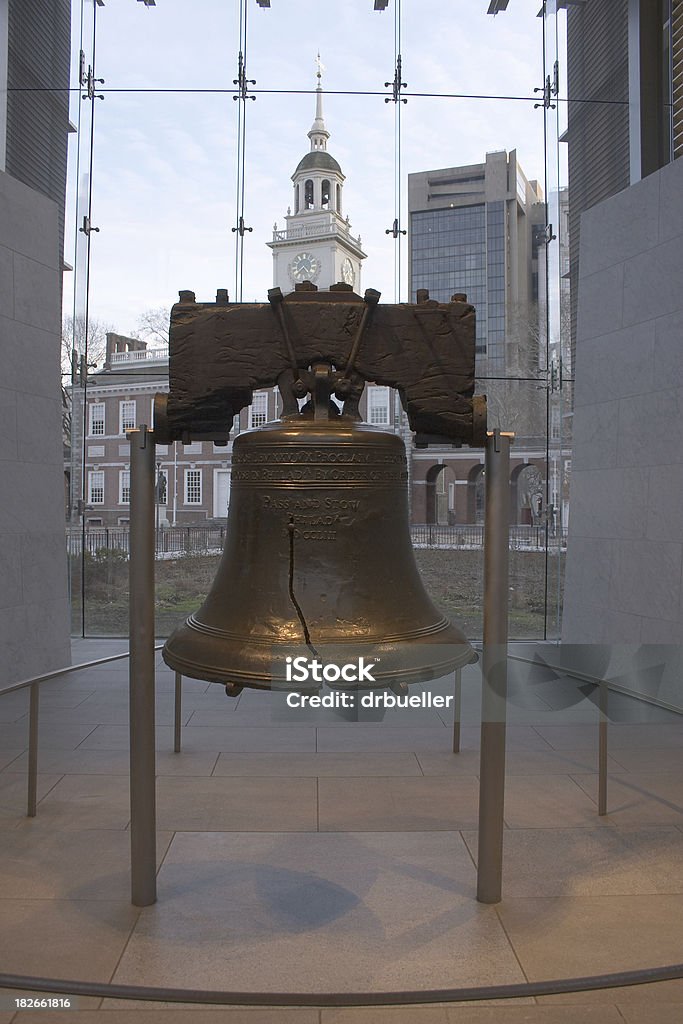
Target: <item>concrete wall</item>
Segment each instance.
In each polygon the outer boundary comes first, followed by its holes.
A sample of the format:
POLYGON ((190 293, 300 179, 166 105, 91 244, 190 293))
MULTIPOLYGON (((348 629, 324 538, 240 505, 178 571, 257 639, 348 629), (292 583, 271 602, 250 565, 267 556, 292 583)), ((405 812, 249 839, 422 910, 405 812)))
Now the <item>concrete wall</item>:
POLYGON ((70 633, 64 529, 64 498, 60 382, 60 269, 58 265, 58 211, 55 203, 8 175, 0 172, 0 463, 2 467, 2 497, 0 513, 0 686, 70 663, 70 633))
MULTIPOLYGON (((610 674, 627 671, 629 660, 670 664, 674 651, 635 652, 640 645, 679 645, 683 636, 683 160, 679 160, 586 212, 582 217, 570 521, 563 623, 564 643, 608 645, 612 655, 603 652, 602 661, 611 662, 610 674), (629 645, 631 655, 614 653, 621 645, 629 645)), ((669 670, 631 679, 632 689, 646 690, 679 705, 683 703, 678 673, 669 670)))

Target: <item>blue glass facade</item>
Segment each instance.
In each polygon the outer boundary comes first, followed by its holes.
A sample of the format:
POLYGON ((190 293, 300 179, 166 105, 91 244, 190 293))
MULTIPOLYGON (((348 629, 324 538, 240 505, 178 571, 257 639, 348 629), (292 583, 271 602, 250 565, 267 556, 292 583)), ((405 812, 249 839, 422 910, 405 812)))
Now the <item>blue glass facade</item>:
POLYGON ((495 375, 504 373, 505 361, 505 203, 501 202, 413 212, 410 219, 411 271, 411 300, 415 301, 417 289, 428 288, 431 298, 446 303, 454 293, 464 292, 477 311, 476 351, 479 357, 487 357, 487 373, 495 375))
POLYGON ((505 205, 502 200, 488 203, 486 208, 487 256, 487 293, 486 297, 487 315, 487 373, 492 376, 502 376, 505 372, 505 302, 506 298, 505 277, 505 205))

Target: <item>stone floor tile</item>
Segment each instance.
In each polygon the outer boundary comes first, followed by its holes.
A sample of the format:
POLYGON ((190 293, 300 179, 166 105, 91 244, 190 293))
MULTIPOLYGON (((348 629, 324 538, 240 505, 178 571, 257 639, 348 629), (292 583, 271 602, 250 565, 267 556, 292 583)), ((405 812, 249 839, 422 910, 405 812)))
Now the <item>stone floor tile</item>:
POLYGON ((144 909, 112 981, 210 988, 229 986, 242 990, 315 991, 414 988, 524 980, 494 908, 478 904, 474 898, 474 869, 461 838, 451 833, 262 835, 177 834, 159 873, 159 903, 144 909))
POLYGON ((504 927, 522 967, 530 980, 584 976, 623 971, 680 962, 683 945, 683 895, 649 895, 643 895, 505 899, 497 908, 504 927))
POLYGON ((17 762, 21 759, 24 752, 24 748, 6 748, 0 752, 0 771, 6 771, 4 770, 15 771, 20 770, 17 765, 17 762))
MULTIPOLYGON (((93 724, 70 723, 68 722, 53 726, 46 725, 41 722, 39 717, 39 741, 41 749, 75 749, 97 726, 93 724)), ((26 749, 28 745, 28 718, 24 717, 17 723, 0 725, 0 749, 17 748, 26 749)))
MULTIPOLYGON (((0 875, 0 899, 49 899, 79 901, 96 900, 130 901, 130 832, 112 829, 76 831, 55 830, 41 834, 39 842, 31 829, 14 829, 3 836, 3 869, 0 875)), ((172 837, 172 832, 157 832, 157 863, 161 863, 172 837)))
POLYGON ((316 785, 315 779, 243 778, 237 784, 228 777, 197 778, 165 777, 157 781, 157 824, 160 829, 183 831, 315 831, 317 827, 316 785))
MULTIPOLYGON (((176 1003, 165 1003, 104 999, 100 1012, 79 1013, 76 1024, 188 1024, 286 1024, 319 1024, 319 1013, 316 1008, 302 1007, 287 1008, 283 1007, 229 1007, 176 1003)), ((65 1019, 49 1016, 46 1022, 43 1017, 35 1019, 35 1024, 65 1024, 65 1019)), ((20 1017, 19 1024, 24 1024, 24 1018, 20 1017)), ((27 1023, 34 1024, 34 1020, 27 1023)))
POLYGON ((585 777, 592 782, 594 776, 579 776, 575 779, 566 775, 537 775, 528 776, 508 775, 506 779, 504 816, 506 824, 511 828, 560 828, 572 826, 604 827, 611 823, 597 814, 597 805, 577 782, 585 777))
MULTIPOLYGON (((519 725, 508 725, 506 732, 506 751, 529 751, 533 750, 546 751, 551 749, 549 744, 535 727, 519 725)), ((464 748, 478 748, 480 743, 480 726, 472 727, 464 726, 461 731, 461 740, 464 748)))
POLYGON ((46 683, 40 687, 40 708, 64 708, 77 707, 94 695, 96 691, 94 687, 71 687, 67 685, 69 676, 62 680, 57 680, 54 685, 46 683))
POLYGON ((0 962, 5 973, 86 980, 109 981, 139 915, 139 910, 125 901, 90 901, 5 899, 2 905, 2 928, 0 932, 0 962))
MULTIPOLYGON (((130 770, 130 758, 128 750, 91 750, 82 748, 74 751, 44 751, 39 754, 39 765, 42 770, 64 774, 128 775, 130 770)), ((216 763, 218 753, 204 752, 179 752, 156 750, 156 775, 192 775, 210 776, 216 763)), ((9 767, 17 772, 26 772, 28 763, 28 754, 24 751, 9 767)))
MULTIPOLYGON (((559 829, 507 829, 504 835, 504 870, 503 889, 505 898, 572 895, 578 896, 599 895, 605 896, 654 893, 683 893, 683 834, 676 829, 635 830, 614 828, 559 829)), ((475 862, 477 858, 478 835, 475 831, 462 833, 475 862)))
POLYGON ((667 1003, 659 1002, 655 1004, 638 1005, 621 1003, 617 1004, 625 1024, 680 1024, 683 1019, 683 1001, 675 1003, 667 1003))
MULTIPOLYGON (((614 765, 618 765, 630 772, 683 772, 683 748, 668 747, 664 748, 655 747, 651 748, 643 747, 630 749, 621 748, 614 750, 610 758, 614 765)), ((610 772, 614 769, 610 768, 610 772)))
MULTIPOLYGON (((613 824, 645 827, 649 825, 683 824, 683 794, 679 775, 673 773, 628 773, 609 778, 607 789, 607 818, 613 824)), ((587 776, 577 776, 575 781, 593 800, 597 802, 597 778, 587 776)))
POLYGON ((478 777, 480 769, 480 753, 478 749, 468 749, 462 748, 456 754, 449 749, 436 751, 417 751, 415 755, 422 771, 425 776, 438 776, 449 775, 478 777))
POLYGON ((321 831, 406 831, 449 830, 476 827, 478 818, 478 783, 474 778, 434 777, 425 778, 365 778, 361 782, 351 779, 319 779, 319 819, 321 831))
MULTIPOLYGON (((87 775, 64 775, 38 805, 36 818, 23 819, 19 827, 38 833, 54 830, 111 829, 126 829, 130 817, 129 804, 129 779, 123 776, 87 775)), ((25 786, 27 776, 20 776, 25 786)))
MULTIPOLYGON (((3 828, 7 827, 12 828, 24 820, 36 820, 26 818, 28 794, 27 783, 27 775, 23 773, 12 772, 8 770, 0 774, 0 824, 3 828)), ((60 774, 39 772, 37 779, 37 798, 39 802, 57 785, 61 778, 60 774)))
MULTIPOLYGON (((548 747, 544 750, 508 749, 506 755, 506 775, 543 775, 554 774, 561 775, 598 772, 597 755, 593 756, 591 751, 554 751, 548 747)), ((425 775, 442 774, 479 774, 479 749, 463 748, 456 754, 446 751, 418 751, 416 756, 425 775)), ((610 772, 622 770, 615 760, 609 757, 608 762, 610 772)))
POLYGON ((220 723, 235 726, 271 725, 276 726, 325 726, 352 729, 357 724, 381 724, 386 728, 443 728, 443 723, 436 711, 428 709, 389 710, 379 716, 371 709, 292 708, 284 710, 267 705, 262 709, 250 707, 244 710, 231 711, 213 708, 196 708, 188 725, 200 727, 220 723))
MULTIPOLYGON (((42 734, 49 734, 54 730, 70 724, 88 726, 90 731, 100 725, 117 725, 129 728, 130 714, 127 706, 88 705, 84 703, 75 709, 41 709, 39 717, 42 743, 42 734)), ((174 722, 174 713, 172 708, 164 706, 155 711, 156 726, 172 726, 174 722)), ((186 724, 192 713, 192 709, 185 709, 182 714, 182 723, 186 724)))
MULTIPOLYGON (((549 749, 542 751, 526 751, 508 750, 506 758, 506 774, 511 775, 554 774, 592 774, 598 772, 598 761, 597 750, 554 750, 549 749)), ((614 759, 608 756, 608 771, 619 772, 621 767, 614 759)))
MULTIPOLYGON (((683 747, 683 721, 680 723, 640 724, 610 724, 608 730, 608 749, 615 757, 617 750, 645 747, 683 747)), ((598 739, 598 728, 587 725, 553 726, 537 726, 538 731, 554 749, 572 748, 577 750, 587 747, 594 747, 597 751, 598 739)))
MULTIPOLYGON (((186 752, 231 751, 273 752, 278 751, 315 751, 315 729, 308 726, 271 727, 266 726, 235 729, 228 727, 213 726, 202 728, 183 727, 181 739, 182 750, 186 752)), ((97 726, 79 749, 128 749, 129 731, 127 726, 97 726)), ((171 727, 160 726, 156 728, 157 749, 173 750, 173 731, 171 727)))
MULTIPOLYGON (((540 1005, 530 1006, 476 1006, 449 1008, 447 1012, 448 1024, 624 1024, 616 1007, 607 1005, 597 1006, 582 1004, 574 1007, 553 1007, 540 1005)), ((590 998, 590 993, 583 998, 590 998)))
POLYGON ((537 735, 543 740, 545 749, 560 750, 564 749, 577 751, 582 750, 590 751, 595 750, 597 757, 598 743, 598 727, 587 724, 575 724, 573 725, 538 725, 535 729, 537 735))
MULTIPOLYGON (((544 1005, 561 1005, 583 1003, 588 999, 592 1003, 600 1006, 609 1005, 617 1005, 622 1012, 625 1005, 644 1008, 661 1004, 677 1004, 683 1006, 683 980, 672 980, 653 983, 618 987, 607 989, 597 989, 581 993, 569 993, 553 996, 538 996, 537 1003, 544 1005)), ((660 1024, 655 1015, 653 1024, 660 1024)), ((647 966, 658 966, 648 962, 647 966)), ((645 1017, 645 1021, 652 1019, 645 1017)))
POLYGON ((9 694, 0 698, 0 723, 8 725, 21 720, 27 713, 29 708, 28 691, 21 691, 9 694))
POLYGON ((220 753, 213 772, 214 776, 337 777, 378 776, 385 777, 422 776, 416 756, 411 753, 355 753, 351 752, 329 753, 295 753, 275 754, 246 752, 242 753, 220 753))
POLYGON ((375 724, 355 723, 352 727, 340 726, 322 726, 317 729, 317 750, 327 752, 356 751, 360 752, 415 751, 430 749, 440 750, 449 749, 452 742, 451 731, 444 726, 420 728, 388 728, 375 724))
POLYGON ((448 1024, 447 1009, 443 1006, 413 1005, 407 1006, 387 1006, 331 1008, 323 1008, 320 1015, 321 1024, 448 1024))

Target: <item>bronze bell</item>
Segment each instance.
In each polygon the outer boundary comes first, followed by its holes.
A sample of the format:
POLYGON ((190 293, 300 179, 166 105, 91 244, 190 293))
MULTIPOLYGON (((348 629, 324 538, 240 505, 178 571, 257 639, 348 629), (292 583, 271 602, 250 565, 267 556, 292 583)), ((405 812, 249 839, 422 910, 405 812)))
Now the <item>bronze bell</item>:
MULTIPOLYGON (((287 677, 287 659, 299 656, 346 663, 362 657, 374 667, 361 686, 392 686, 437 678, 477 658, 461 631, 436 609, 423 587, 412 549, 408 518, 406 453, 402 438, 344 415, 320 419, 308 411, 239 435, 233 445, 231 497, 224 550, 215 580, 201 608, 170 636, 163 650, 164 662, 183 675, 228 684, 229 694, 242 687, 303 689, 287 677)), ((330 686, 350 686, 346 680, 325 677, 330 686)))

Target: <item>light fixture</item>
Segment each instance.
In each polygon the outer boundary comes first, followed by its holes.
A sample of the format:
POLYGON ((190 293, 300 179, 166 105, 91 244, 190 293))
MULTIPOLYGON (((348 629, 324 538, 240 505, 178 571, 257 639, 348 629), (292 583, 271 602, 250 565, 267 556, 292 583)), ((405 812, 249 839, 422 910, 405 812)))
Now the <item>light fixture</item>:
POLYGON ((490 14, 495 15, 506 10, 508 5, 509 0, 490 0, 489 7, 487 13, 490 14))

